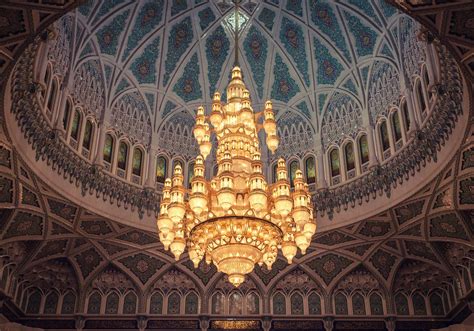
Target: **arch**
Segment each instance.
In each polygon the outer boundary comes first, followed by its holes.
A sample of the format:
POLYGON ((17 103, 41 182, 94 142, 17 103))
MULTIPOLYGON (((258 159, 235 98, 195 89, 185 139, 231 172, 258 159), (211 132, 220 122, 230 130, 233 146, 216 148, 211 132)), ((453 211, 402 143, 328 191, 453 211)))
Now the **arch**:
POLYGON ((112 161, 113 157, 115 140, 113 136, 109 133, 107 133, 105 139, 103 150, 103 157, 104 161, 110 164, 112 161))
POLYGON ((164 156, 163 155, 159 155, 156 160, 156 182, 159 183, 164 183, 167 176, 168 166, 168 159, 164 156))
POLYGON ((422 67, 421 72, 421 76, 426 93, 428 97, 428 102, 432 99, 433 95, 430 89, 430 84, 431 84, 427 68, 426 64, 423 64, 422 67))
POLYGON ((57 312, 59 297, 58 293, 54 291, 52 291, 46 296, 44 308, 43 310, 44 314, 56 314, 57 312))
POLYGON ((42 294, 39 289, 35 288, 29 295, 28 297, 28 301, 26 307, 26 313, 29 314, 39 314, 40 312, 41 301, 42 299, 42 294))
POLYGON ((415 96, 417 103, 419 113, 422 119, 423 120, 426 113, 427 104, 425 98, 423 89, 422 84, 420 79, 416 79, 414 87, 415 87, 415 96))
POLYGON ((66 293, 63 298, 61 310, 61 314, 74 314, 75 310, 76 300, 76 295, 71 291, 70 291, 66 293))
POLYGON ((352 309, 353 315, 366 315, 365 301, 363 296, 358 292, 357 292, 352 295, 352 309))
POLYGON ((338 148, 335 147, 329 151, 329 158, 330 170, 331 178, 335 179, 334 178, 340 175, 341 171, 340 164, 339 152, 338 148))
POLYGON ((162 314, 163 308, 163 296, 160 292, 156 291, 151 296, 149 302, 149 313, 152 314, 162 314))
POLYGON ((409 315, 409 310, 408 301, 405 295, 401 293, 397 293, 394 300, 395 302, 396 313, 399 315, 409 315))
POLYGON ((403 98, 400 104, 400 108, 401 112, 400 114, 402 117, 404 122, 405 130, 408 132, 410 129, 410 124, 411 126, 409 112, 407 102, 405 98, 403 98))
POLYGON ((400 141, 402 138, 402 130, 400 118, 400 112, 397 110, 396 110, 392 112, 390 116, 391 121, 394 140, 396 143, 400 141))
POLYGON ((142 171, 143 157, 144 154, 141 148, 137 147, 135 147, 133 152, 132 163, 132 174, 137 176, 141 176, 142 175, 142 171))
POLYGON ((55 101, 57 93, 58 88, 58 84, 56 79, 53 78, 50 90, 48 96, 47 105, 46 103, 47 111, 50 113, 49 116, 53 113, 55 105, 55 101))
POLYGON ((117 168, 126 171, 127 167, 128 156, 128 152, 129 148, 128 143, 123 140, 121 140, 119 144, 117 160, 117 168))
POLYGON ((70 137, 76 141, 78 140, 79 136, 82 119, 82 115, 80 111, 76 108, 74 111, 74 113, 71 125, 70 137))
POLYGON ((185 302, 185 314, 198 314, 199 312, 199 298, 197 294, 193 291, 192 291, 186 295, 185 302))
POLYGON ((194 167, 195 163, 193 162, 192 162, 188 164, 188 168, 186 182, 187 183, 186 186, 188 189, 191 189, 191 182, 194 176, 194 167))
POLYGON ((272 170, 272 181, 274 184, 277 180, 277 169, 278 165, 276 161, 271 168, 272 170))
POLYGON ((348 315, 348 310, 347 299, 345 295, 341 292, 338 292, 334 297, 334 310, 337 315, 348 315))
POLYGON ((89 119, 86 120, 82 145, 82 147, 88 150, 90 150, 92 143, 93 136, 94 132, 94 127, 91 120, 89 119))
POLYGON ((292 294, 290 299, 291 315, 303 315, 304 313, 304 308, 303 299, 302 295, 298 292, 296 292, 292 294))
POLYGON ((225 310, 225 308, 224 295, 219 291, 215 293, 214 293, 211 298, 211 313, 214 314, 224 314, 225 310))
POLYGON ((418 292, 417 292, 412 295, 413 308, 414 310, 414 315, 426 315, 427 313, 425 299, 423 295, 422 295, 418 292))
POLYGON ((178 163, 180 165, 183 171, 184 174, 184 166, 185 162, 182 159, 176 158, 174 159, 173 159, 171 172, 173 175, 174 171, 174 170, 178 163))
POLYGON ((385 153, 390 150, 390 141, 388 128, 386 120, 382 120, 379 124, 379 130, 378 130, 380 142, 381 152, 385 160, 385 153))
POLYGON ((322 313, 321 297, 314 291, 310 293, 308 297, 308 310, 310 315, 321 315, 322 313))
POLYGON ((360 157, 361 164, 363 165, 369 162, 369 150, 367 134, 363 134, 359 137, 358 141, 358 145, 360 157))
POLYGON ((316 170, 316 165, 314 156, 308 156, 305 160, 305 168, 306 182, 309 184, 313 184, 315 183, 317 179, 316 170))
POLYGON ((273 314, 278 315, 286 315, 286 299, 284 295, 282 293, 278 292, 273 296, 272 304, 273 314))
POLYGON ((62 122, 64 131, 65 130, 67 130, 69 125, 69 121, 71 116, 72 104, 70 99, 68 98, 66 101, 65 105, 65 109, 63 115, 62 122))
POLYGON ((241 293, 237 291, 232 291, 229 295, 229 314, 234 316, 235 315, 242 315, 243 313, 243 297, 241 293))
POLYGON ((431 311, 431 314, 437 316, 443 316, 445 315, 445 311, 442 297, 436 292, 433 292, 430 296, 429 298, 431 311))
POLYGON ((177 292, 173 291, 168 297, 167 312, 167 314, 180 314, 181 297, 180 296, 177 292))
POLYGON ((260 298, 258 294, 254 292, 251 292, 247 294, 246 301, 246 313, 251 315, 260 313, 260 298))
POLYGON ((105 314, 118 314, 119 306, 119 296, 116 292, 112 292, 107 296, 106 301, 105 310, 105 314))
POLYGON ((354 145, 352 141, 348 141, 344 146, 344 155, 346 170, 348 176, 349 178, 349 173, 356 168, 356 159, 354 149, 354 145))
POLYGON ((123 309, 123 314, 136 314, 137 306, 137 300, 138 300, 136 295, 134 292, 130 291, 131 292, 128 292, 124 298, 123 309))
POLYGON ((294 180, 296 177, 296 172, 299 168, 298 160, 292 160, 289 164, 289 169, 290 185, 292 189, 294 186, 294 180))
POLYGON ((375 292, 371 294, 369 300, 370 305, 370 309, 371 315, 383 315, 384 313, 382 297, 377 293, 375 292))

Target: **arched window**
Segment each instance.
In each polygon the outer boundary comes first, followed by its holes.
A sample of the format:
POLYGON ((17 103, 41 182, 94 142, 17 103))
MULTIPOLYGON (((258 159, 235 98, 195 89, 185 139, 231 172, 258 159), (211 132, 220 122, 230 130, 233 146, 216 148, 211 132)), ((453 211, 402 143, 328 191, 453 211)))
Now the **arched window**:
POLYGON ((291 305, 291 314, 294 315, 303 315, 304 311, 303 304, 303 297, 298 293, 294 293, 291 297, 291 301, 290 299, 291 305))
POLYGON ((137 297, 134 292, 130 292, 125 296, 123 306, 123 313, 126 314, 134 314, 136 313, 137 303, 137 297))
POLYGON ((260 301, 259 297, 256 293, 252 292, 247 295, 246 306, 248 315, 249 314, 259 314, 259 308, 260 304, 259 301, 260 301))
POLYGON ((305 167, 306 179, 308 184, 312 184, 316 182, 316 171, 315 158, 311 156, 305 160, 305 167))
POLYGON ((352 297, 352 306, 353 314, 356 315, 366 315, 365 303, 364 300, 363 296, 359 293, 355 293, 352 297))
POLYGON ((423 77, 425 88, 426 88, 429 100, 431 100, 432 96, 433 96, 430 89, 430 81, 428 71, 426 66, 423 66, 423 77))
POLYGON ((93 131, 93 126, 91 121, 89 120, 86 121, 86 122, 84 134, 83 143, 82 145, 84 149, 90 150, 91 145, 92 141, 93 131))
POLYGON ((369 300, 370 302, 370 306, 371 314, 374 315, 383 315, 384 313, 383 308, 382 299, 380 295, 376 293, 372 293, 369 300))
POLYGON ((243 299, 241 293, 235 291, 230 294, 229 299, 229 314, 232 315, 242 315, 243 311, 243 299))
POLYGON ((278 166, 276 162, 272 167, 272 180, 274 184, 277 180, 277 168, 278 166))
POLYGON ((444 306, 443 305, 443 301, 441 297, 438 293, 432 293, 430 297, 430 303, 431 311, 432 315, 439 316, 444 316, 445 314, 444 306))
POLYGON ((321 305, 321 300, 319 295, 314 292, 310 294, 308 298, 308 302, 309 314, 312 315, 320 315, 322 314, 321 305))
POLYGON ((44 309, 44 313, 47 314, 56 314, 57 310, 59 296, 58 295, 56 292, 52 292, 48 294, 45 301, 44 309))
POLYGON ((98 292, 94 292, 89 298, 88 303, 87 313, 90 314, 98 314, 100 313, 101 301, 101 296, 98 292))
POLYGON ((174 292, 170 294, 168 298, 167 313, 170 314, 179 314, 180 312, 180 296, 175 292, 174 292))
POLYGON ((132 166, 132 174, 137 176, 141 176, 142 168, 143 157, 143 153, 141 149, 139 148, 135 148, 133 153, 132 166))
POLYGON ((158 156, 156 166, 156 182, 159 183, 164 183, 165 180, 167 175, 167 159, 163 156, 158 156))
POLYGON ((212 314, 224 314, 224 296, 221 292, 217 292, 212 296, 211 303, 212 306, 211 309, 212 314))
POLYGON ((194 162, 193 162, 188 165, 187 186, 190 190, 191 186, 191 182, 194 176, 194 162))
POLYGON ((51 89, 48 97, 47 108, 48 111, 52 113, 54 110, 55 100, 57 92, 57 83, 55 79, 53 79, 53 81, 51 85, 51 89))
POLYGON ((278 315, 285 315, 286 313, 286 304, 284 295, 282 293, 278 293, 274 295, 273 300, 273 314, 278 315))
POLYGON ((408 301, 407 300, 406 296, 401 293, 398 293, 395 297, 395 303, 396 311, 398 315, 409 315, 408 301))
POLYGON ((369 149, 368 144, 367 135, 363 134, 359 139, 359 151, 362 165, 368 162, 369 160, 369 149))
POLYGON ((382 152, 386 152, 390 147, 390 143, 388 130, 387 123, 386 121, 382 121, 380 124, 379 129, 380 135, 380 139, 382 150, 382 152))
POLYGON ((349 172, 354 169, 355 169, 355 158, 354 147, 352 142, 348 142, 344 147, 344 151, 346 167, 346 171, 349 172))
POLYGON ((402 138, 402 132, 400 120, 398 111, 396 111, 392 113, 392 127, 394 135, 395 141, 397 142, 401 140, 402 138))
POLYGON ((103 158, 105 162, 110 163, 112 162, 113 151, 114 147, 114 139, 111 134, 106 134, 103 152, 103 158))
POLYGON ((160 292, 156 292, 151 296, 150 301, 150 314, 162 314, 163 301, 163 297, 160 292))
POLYGON ((424 297, 420 294, 419 293, 415 293, 412 298, 413 303, 414 313, 416 315, 425 315, 427 314, 426 310, 426 306, 424 297))
POLYGON ((76 298, 75 294, 71 292, 68 292, 63 298, 62 306, 61 310, 61 314, 72 314, 75 312, 75 308, 76 298))
POLYGON ((340 292, 336 294, 334 299, 335 301, 335 310, 336 314, 341 315, 348 315, 348 309, 346 296, 340 292))
POLYGON ((39 314, 40 310, 41 298, 42 298, 41 293, 38 289, 35 289, 30 295, 28 298, 28 303, 26 309, 26 313, 29 314, 39 314))
POLYGON ((119 169, 126 170, 127 165, 128 153, 128 145, 123 141, 121 141, 119 145, 119 148, 117 162, 117 166, 119 169))
POLYGON ((415 84, 416 93, 415 93, 418 104, 419 109, 421 114, 424 115, 426 111, 426 102, 424 97, 422 85, 420 80, 417 80, 417 81, 415 84))
POLYGON ((294 185, 294 180, 296 176, 296 171, 297 171, 299 167, 298 166, 298 161, 294 160, 290 163, 289 167, 290 185, 293 189, 294 185))
POLYGON ((41 91, 42 97, 44 98, 47 92, 48 86, 49 88, 49 83, 51 76, 51 70, 49 65, 48 65, 45 71, 45 74, 43 78, 44 83, 46 87, 46 89, 41 91))
POLYGON ((63 129, 66 130, 67 130, 68 124, 69 124, 69 120, 71 115, 71 110, 72 108, 70 100, 68 99, 66 102, 65 106, 65 110, 63 116, 63 129))
POLYGON ((105 313, 106 314, 118 314, 119 301, 119 297, 117 293, 113 292, 107 296, 106 302, 105 313))
POLYGON ((337 148, 333 148, 335 149, 332 149, 329 155, 330 155, 330 161, 331 177, 335 177, 340 175, 340 167, 339 152, 337 148))
POLYGON ((173 160, 173 165, 171 171, 172 169, 172 173, 174 173, 174 171, 175 167, 179 164, 181 167, 183 171, 183 175, 184 173, 184 165, 183 161, 179 160, 173 160))
POLYGON ((186 296, 185 303, 185 314, 197 314, 198 312, 198 307, 199 303, 198 296, 193 291, 186 296))
POLYGON ((405 127, 405 131, 406 129, 408 131, 410 128, 410 118, 409 116, 407 103, 405 99, 404 99, 401 104, 400 107, 401 110, 403 115, 405 127))
POLYGON ((76 141, 78 140, 80 125, 81 127, 81 114, 77 108, 74 112, 74 114, 71 129, 71 138, 72 138, 76 141))

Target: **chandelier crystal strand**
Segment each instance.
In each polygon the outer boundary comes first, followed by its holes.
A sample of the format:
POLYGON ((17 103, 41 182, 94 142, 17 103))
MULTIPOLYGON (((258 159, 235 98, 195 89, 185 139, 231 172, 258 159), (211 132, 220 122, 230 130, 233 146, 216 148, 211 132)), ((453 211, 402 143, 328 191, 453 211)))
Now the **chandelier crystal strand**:
POLYGON ((196 269, 203 258, 208 263, 215 263, 217 270, 227 274, 230 282, 237 287, 254 268, 255 264, 264 265, 270 269, 277 258, 278 248, 291 264, 298 248, 305 253, 316 230, 316 223, 313 217, 310 195, 301 170, 296 171, 293 190, 291 190, 285 159, 279 158, 277 165, 276 182, 269 186, 265 179, 258 136, 260 128, 266 132, 266 144, 273 154, 279 143, 272 103, 268 100, 262 113, 254 113, 250 100, 250 94, 243 81, 240 68, 236 65, 232 70, 230 83, 227 88, 228 103, 222 104, 218 91, 214 94, 211 112, 207 118, 203 106, 197 109, 196 122, 193 133, 200 147, 200 155, 195 159, 194 174, 190 190, 185 189, 183 182, 183 170, 178 163, 174 169, 172 178, 165 181, 160 212, 157 222, 159 237, 165 248, 171 250, 177 261, 187 246, 189 256, 196 269), (215 134, 217 141, 216 157, 218 165, 218 173, 209 182, 205 177, 205 160, 212 150, 211 131, 215 134))

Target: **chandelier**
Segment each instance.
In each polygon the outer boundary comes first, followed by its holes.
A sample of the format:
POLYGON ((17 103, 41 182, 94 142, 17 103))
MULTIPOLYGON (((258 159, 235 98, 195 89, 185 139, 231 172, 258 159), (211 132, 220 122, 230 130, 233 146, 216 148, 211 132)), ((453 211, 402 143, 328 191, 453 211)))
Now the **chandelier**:
POLYGON ((296 171, 291 189, 285 160, 280 158, 277 163, 275 183, 270 185, 266 182, 262 165, 258 133, 262 128, 265 132, 268 149, 274 153, 279 143, 271 101, 266 101, 264 111, 254 113, 250 100, 250 94, 243 81, 240 68, 236 65, 231 71, 231 80, 227 87, 227 104, 221 103, 219 92, 214 93, 211 113, 206 117, 204 107, 197 108, 196 123, 192 133, 199 144, 200 154, 195 160, 194 173, 189 190, 184 187, 183 169, 178 163, 174 169, 172 177, 165 180, 157 225, 160 239, 166 250, 170 249, 177 261, 187 247, 189 257, 196 269, 203 258, 208 263, 214 263, 218 271, 226 273, 231 284, 238 287, 245 279, 245 275, 251 272, 256 264, 265 265, 269 269, 276 260, 279 248, 290 264, 300 248, 304 255, 317 228, 313 217, 310 195, 301 170, 296 171), (209 181, 205 177, 205 160, 212 151, 211 132, 215 134, 217 141, 216 158, 218 166, 217 174, 209 181))

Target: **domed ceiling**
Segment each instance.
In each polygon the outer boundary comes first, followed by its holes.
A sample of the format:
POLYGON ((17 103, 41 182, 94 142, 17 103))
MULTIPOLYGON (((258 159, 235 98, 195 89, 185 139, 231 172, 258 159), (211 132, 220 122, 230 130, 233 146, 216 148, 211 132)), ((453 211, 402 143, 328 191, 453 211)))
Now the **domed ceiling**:
MULTIPOLYGON (((411 37, 415 34, 416 22, 383 1, 328 1, 275 0, 263 2, 243 1, 240 7, 239 22, 239 61, 256 110, 261 109, 265 100, 272 99, 280 116, 287 111, 291 113, 290 120, 308 122, 314 133, 323 132, 322 145, 329 143, 344 134, 349 135, 368 123, 370 116, 362 111, 368 109, 374 116, 399 95, 399 74, 402 70, 409 71, 413 66, 403 62, 408 52, 415 53, 410 59, 416 61, 417 46, 411 37), (369 104, 369 89, 377 84, 391 84, 392 93, 377 104, 369 104), (332 111, 344 104, 349 109, 332 120, 332 111)), ((198 105, 209 104, 214 91, 224 91, 234 59, 233 6, 229 1, 112 1, 89 1, 74 12, 62 18, 58 25, 63 45, 71 49, 71 53, 63 57, 63 68, 67 72, 69 57, 77 77, 94 76, 102 102, 94 110, 107 122, 131 134, 146 145, 151 144, 151 133, 159 130, 162 123, 184 108, 190 116, 198 105), (113 108, 122 102, 132 104, 142 111, 140 126, 125 123, 113 108)))

